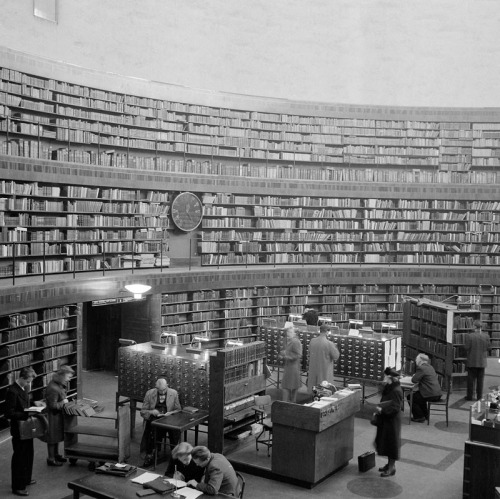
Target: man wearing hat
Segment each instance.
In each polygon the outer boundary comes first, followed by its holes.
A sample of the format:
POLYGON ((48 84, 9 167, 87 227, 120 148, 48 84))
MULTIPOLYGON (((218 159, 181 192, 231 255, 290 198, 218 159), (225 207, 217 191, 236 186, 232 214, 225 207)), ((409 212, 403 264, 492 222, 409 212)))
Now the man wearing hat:
POLYGON ((340 354, 335 344, 326 337, 329 331, 329 325, 323 324, 319 328, 320 334, 316 338, 311 339, 309 347, 309 367, 307 387, 308 385, 308 391, 312 393, 314 386, 318 386, 323 381, 327 381, 333 385, 334 379, 334 362, 339 359, 340 354))

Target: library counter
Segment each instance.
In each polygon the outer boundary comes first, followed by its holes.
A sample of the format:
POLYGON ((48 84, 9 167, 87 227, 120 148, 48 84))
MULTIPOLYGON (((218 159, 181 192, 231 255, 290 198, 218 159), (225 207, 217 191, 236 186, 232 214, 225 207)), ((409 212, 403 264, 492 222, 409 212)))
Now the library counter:
POLYGON ((360 408, 360 395, 358 391, 341 390, 328 399, 324 398, 319 402, 308 405, 300 405, 278 401, 273 403, 271 416, 273 428, 272 469, 273 474, 292 479, 312 487, 339 469, 345 466, 353 456, 354 430, 354 415, 360 408), (297 449, 301 449, 299 455, 297 449))

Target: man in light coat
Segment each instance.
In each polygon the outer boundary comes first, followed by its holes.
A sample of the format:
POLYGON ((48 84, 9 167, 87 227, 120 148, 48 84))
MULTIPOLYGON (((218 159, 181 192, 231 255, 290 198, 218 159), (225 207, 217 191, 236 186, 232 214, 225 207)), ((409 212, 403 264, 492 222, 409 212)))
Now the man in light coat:
POLYGON ((318 386, 323 381, 327 381, 332 384, 334 380, 334 362, 338 360, 340 354, 335 344, 326 337, 330 329, 326 324, 320 325, 320 334, 315 338, 311 339, 309 346, 309 365, 308 380, 307 384, 309 392, 312 392, 314 386, 318 386))

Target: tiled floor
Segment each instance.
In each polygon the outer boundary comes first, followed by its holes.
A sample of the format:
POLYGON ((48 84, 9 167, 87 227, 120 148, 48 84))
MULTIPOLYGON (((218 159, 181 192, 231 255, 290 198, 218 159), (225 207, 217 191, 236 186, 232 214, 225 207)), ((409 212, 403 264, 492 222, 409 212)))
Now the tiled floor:
MULTIPOLYGON (((354 457, 347 466, 311 490, 246 474, 245 499, 277 498, 322 498, 335 499, 376 498, 400 498, 404 499, 421 498, 456 499, 462 497, 463 455, 464 444, 468 434, 468 408, 471 403, 464 400, 464 391, 451 394, 450 407, 450 424, 447 428, 442 416, 431 417, 431 425, 413 423, 408 426, 408 418, 403 418, 402 435, 402 459, 397 464, 397 474, 391 478, 380 478, 376 468, 385 463, 385 459, 377 457, 377 467, 363 474, 358 471, 357 456, 373 448, 374 430, 368 420, 372 404, 376 403, 376 398, 371 398, 355 420, 354 457)), ((45 444, 36 439, 34 477, 38 483, 31 487, 31 496, 40 499, 59 499, 71 495, 66 482, 89 473, 86 462, 78 461, 75 467, 66 465, 60 468, 48 468, 45 461, 46 453, 45 444)), ((83 376, 83 396, 97 400, 105 406, 107 412, 113 412, 117 380, 113 374, 104 372, 86 372, 83 376)), ((0 476, 0 498, 12 497, 10 490, 10 461, 12 450, 9 435, 3 432, 0 436, 0 462, 3 471, 0 476)), ((485 386, 500 385, 500 364, 497 359, 490 359, 485 386)), ((143 464, 137 451, 142 430, 142 421, 139 416, 136 426, 136 435, 132 443, 132 455, 129 462, 138 465, 143 464)), ((256 453, 254 443, 251 439, 243 452, 264 463, 269 460, 264 449, 256 453)), ((165 463, 157 467, 159 472, 164 472, 165 463)), ((300 449, 297 449, 297 459, 301 458, 300 449)))

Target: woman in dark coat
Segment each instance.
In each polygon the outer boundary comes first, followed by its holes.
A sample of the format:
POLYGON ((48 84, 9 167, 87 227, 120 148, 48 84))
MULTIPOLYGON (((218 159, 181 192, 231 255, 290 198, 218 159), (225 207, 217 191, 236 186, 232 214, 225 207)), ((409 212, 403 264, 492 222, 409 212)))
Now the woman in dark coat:
POLYGON ((286 332, 287 342, 285 349, 280 353, 285 362, 284 371, 282 382, 282 388, 288 392, 288 401, 295 403, 298 389, 301 385, 300 370, 300 363, 302 356, 302 345, 300 341, 297 337, 293 327, 289 327, 284 331, 286 332))
POLYGON ((59 454, 58 443, 64 440, 64 420, 63 407, 68 401, 66 394, 67 384, 74 373, 73 369, 69 366, 64 365, 54 374, 46 389, 45 395, 47 407, 48 419, 47 445, 48 451, 47 465, 51 466, 62 466, 62 463, 67 461, 59 454))
POLYGON ((388 461, 387 465, 379 469, 382 477, 387 477, 395 475, 395 461, 400 459, 401 436, 401 412, 403 400, 403 394, 399 380, 400 374, 392 368, 386 368, 384 372, 385 376, 384 381, 384 386, 381 399, 377 409, 379 415, 380 423, 377 428, 377 432, 375 442, 375 447, 379 456, 388 456, 388 461))

